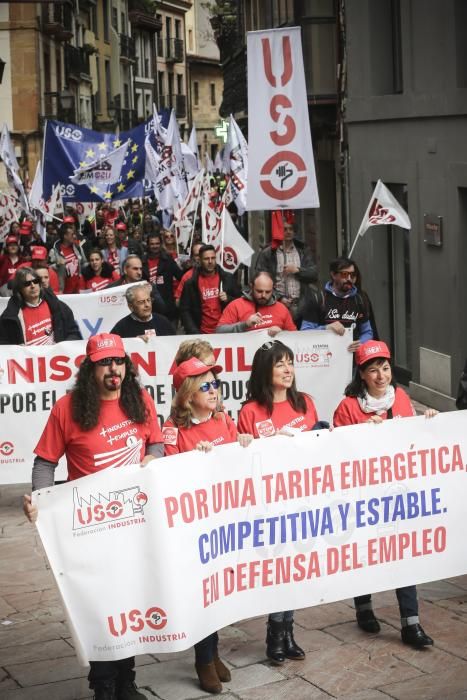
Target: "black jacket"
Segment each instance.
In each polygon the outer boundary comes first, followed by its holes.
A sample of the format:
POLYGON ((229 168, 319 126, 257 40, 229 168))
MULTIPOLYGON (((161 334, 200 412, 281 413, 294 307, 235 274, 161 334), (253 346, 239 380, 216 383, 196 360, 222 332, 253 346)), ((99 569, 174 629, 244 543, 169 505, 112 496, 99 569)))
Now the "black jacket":
POLYGON ((147 322, 142 322, 135 319, 129 314, 117 322, 110 332, 118 335, 123 338, 129 338, 136 337, 140 335, 145 335, 145 330, 154 330, 157 336, 161 336, 176 335, 175 330, 171 323, 165 316, 157 314, 153 315, 151 320, 147 322))
MULTIPOLYGON (((180 308, 181 320, 185 330, 186 334, 200 334, 200 330, 202 313, 201 299, 198 285, 198 281, 200 273, 200 269, 195 269, 191 278, 185 282, 180 301, 180 308)), ((227 295, 227 301, 221 304, 223 308, 234 299, 241 297, 241 291, 233 275, 216 266, 216 270, 219 275, 223 290, 227 295)))
MULTIPOLYGON (((72 311, 65 303, 58 299, 54 293, 48 289, 42 289, 42 298, 48 303, 52 317, 52 324, 55 342, 59 342, 67 340, 81 340, 82 337, 72 311)), ((8 305, 0 317, 0 345, 6 345, 15 344, 19 345, 25 342, 23 331, 19 318, 19 312, 21 308, 20 302, 16 295, 9 299, 8 305)))
MULTIPOLYGON (((183 272, 172 257, 162 250, 160 254, 155 285, 166 305, 166 315, 170 318, 176 317, 176 308, 173 291, 173 279, 181 280, 183 272)), ((149 268, 148 259, 146 255, 143 265, 143 277, 149 281, 149 268)))
MULTIPOLYGON (((306 245, 298 239, 294 238, 293 243, 298 252, 300 260, 300 268, 298 273, 296 273, 296 277, 300 284, 302 294, 304 293, 307 285, 316 283, 318 276, 317 268, 312 259, 311 253, 306 245)), ((275 281, 277 274, 277 252, 269 245, 264 248, 258 255, 255 266, 255 271, 268 271, 275 281)))

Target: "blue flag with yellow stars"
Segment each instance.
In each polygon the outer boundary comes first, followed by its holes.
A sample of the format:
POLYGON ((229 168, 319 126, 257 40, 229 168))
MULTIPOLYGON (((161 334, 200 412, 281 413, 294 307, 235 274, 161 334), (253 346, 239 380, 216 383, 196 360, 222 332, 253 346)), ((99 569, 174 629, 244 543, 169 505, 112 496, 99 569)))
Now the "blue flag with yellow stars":
POLYGON ((63 201, 101 202, 139 197, 144 196, 145 150, 144 144, 147 131, 151 129, 151 120, 128 131, 117 134, 104 133, 56 121, 48 121, 46 126, 43 150, 43 197, 47 200, 51 195, 53 189, 57 184, 61 185, 63 201), (119 180, 110 186, 105 183, 94 183, 90 186, 74 184, 71 180, 76 169, 83 168, 97 159, 103 157, 123 144, 128 140, 129 144, 119 180))

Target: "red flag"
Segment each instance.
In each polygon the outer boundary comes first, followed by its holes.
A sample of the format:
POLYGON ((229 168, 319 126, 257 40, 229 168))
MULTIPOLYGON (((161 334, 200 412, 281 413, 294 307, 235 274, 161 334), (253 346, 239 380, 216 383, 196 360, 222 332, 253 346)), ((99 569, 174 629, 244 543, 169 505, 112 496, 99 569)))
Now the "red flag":
POLYGON ((284 224, 282 211, 278 210, 272 212, 271 227, 271 246, 273 250, 277 249, 284 240, 284 224))

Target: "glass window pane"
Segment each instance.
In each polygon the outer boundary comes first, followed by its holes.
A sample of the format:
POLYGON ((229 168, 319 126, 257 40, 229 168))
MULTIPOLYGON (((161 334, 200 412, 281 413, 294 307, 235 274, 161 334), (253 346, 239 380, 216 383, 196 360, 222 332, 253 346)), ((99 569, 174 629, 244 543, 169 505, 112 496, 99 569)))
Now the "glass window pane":
POLYGON ((303 52, 307 93, 315 95, 323 95, 336 94, 337 90, 336 81, 336 30, 334 22, 323 24, 307 24, 303 26, 303 52))

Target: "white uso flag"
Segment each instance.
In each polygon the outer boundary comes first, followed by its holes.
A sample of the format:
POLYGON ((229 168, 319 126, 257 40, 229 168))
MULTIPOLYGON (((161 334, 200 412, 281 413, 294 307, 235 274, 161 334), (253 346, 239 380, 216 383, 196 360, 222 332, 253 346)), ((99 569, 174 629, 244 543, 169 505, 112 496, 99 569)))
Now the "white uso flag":
POLYGON ((70 176, 70 180, 77 185, 95 186, 99 184, 112 185, 116 183, 120 177, 123 164, 127 151, 128 145, 128 141, 99 159, 74 170, 73 176, 70 176))
POLYGON ((382 181, 378 180, 369 204, 360 226, 357 236, 363 236, 367 229, 372 226, 384 224, 393 224, 406 229, 411 229, 411 223, 408 215, 382 181))
POLYGON ((288 27, 280 29, 247 33, 249 134, 254 134, 249 143, 249 171, 247 201, 247 210, 269 210, 319 207, 319 202, 310 127, 302 51, 300 27, 288 27))
POLYGON ((254 251, 248 243, 238 231, 233 222, 227 207, 223 205, 221 218, 222 222, 221 232, 222 244, 221 249, 218 253, 218 264, 225 270, 229 272, 234 272, 242 263, 249 267, 254 251))

